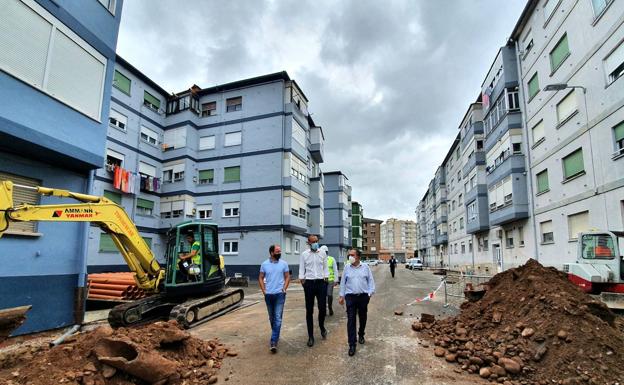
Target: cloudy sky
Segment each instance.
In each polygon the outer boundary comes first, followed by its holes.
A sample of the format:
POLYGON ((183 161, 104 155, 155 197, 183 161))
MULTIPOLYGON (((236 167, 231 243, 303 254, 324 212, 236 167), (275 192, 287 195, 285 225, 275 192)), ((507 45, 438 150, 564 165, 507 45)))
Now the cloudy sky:
POLYGON ((118 44, 118 53, 167 90, 179 91, 195 84, 205 87, 283 70, 298 82, 310 100, 309 108, 317 124, 323 125, 326 141, 325 171, 341 170, 347 175, 353 188, 353 199, 363 203, 366 217, 415 219, 414 209, 457 132, 457 128, 470 102, 476 99, 483 79, 500 46, 505 43, 525 4, 525 0, 408 0, 402 1, 334 0, 237 0, 205 1, 125 0, 118 44))

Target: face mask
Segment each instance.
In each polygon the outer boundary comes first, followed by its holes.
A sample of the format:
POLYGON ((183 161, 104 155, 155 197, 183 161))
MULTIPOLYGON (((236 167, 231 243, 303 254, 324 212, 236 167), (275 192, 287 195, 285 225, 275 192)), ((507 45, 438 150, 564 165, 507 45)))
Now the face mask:
POLYGON ((351 256, 349 256, 348 259, 351 264, 355 262, 355 257, 351 256))
POLYGON ((279 260, 281 257, 281 253, 277 253, 279 254, 274 254, 273 257, 277 260, 279 260))
POLYGON ((314 243, 310 244, 310 247, 312 251, 315 251, 319 249, 319 244, 317 243, 314 243))

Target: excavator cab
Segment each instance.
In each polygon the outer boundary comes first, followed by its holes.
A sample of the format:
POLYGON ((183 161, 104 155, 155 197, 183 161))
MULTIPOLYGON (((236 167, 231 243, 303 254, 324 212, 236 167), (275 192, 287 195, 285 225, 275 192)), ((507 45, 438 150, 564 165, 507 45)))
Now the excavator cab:
POLYGON ((166 269, 165 290, 168 294, 181 293, 179 294, 197 293, 198 289, 202 294, 219 291, 223 288, 225 277, 221 269, 218 248, 218 228, 216 224, 198 221, 188 221, 180 224, 170 230, 167 235, 167 244, 165 256, 166 260, 166 269), (195 252, 195 258, 182 258, 195 252))

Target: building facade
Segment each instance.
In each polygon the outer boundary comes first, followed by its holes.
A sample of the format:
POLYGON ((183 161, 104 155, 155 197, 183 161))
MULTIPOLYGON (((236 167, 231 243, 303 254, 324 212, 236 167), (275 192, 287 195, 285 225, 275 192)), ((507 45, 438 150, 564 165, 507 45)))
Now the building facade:
POLYGON ((402 260, 413 257, 416 249, 416 223, 411 220, 401 220, 394 218, 390 218, 381 224, 380 236, 381 246, 386 253, 394 254, 396 258, 402 260))
MULTIPOLYGON (((0 130, 0 179, 28 186, 44 186, 89 194, 93 181, 93 171, 103 165, 110 97, 122 1, 63 1, 5 0, 0 13, 0 130)), ((0 309, 32 304, 25 323, 13 333, 20 334, 61 327, 82 321, 85 299, 86 253, 89 225, 78 223, 25 222, 11 224, 0 242, 0 257, 5 259, 0 274, 0 309)), ((39 195, 27 189, 15 188, 14 204, 49 204, 78 202, 39 195)))
POLYGON ((362 220, 363 243, 362 248, 362 257, 365 259, 380 259, 381 239, 381 225, 384 221, 365 217, 362 220))
MULTIPOLYGON (((319 165, 323 160, 323 130, 313 122, 307 110, 308 98, 285 71, 207 88, 194 87, 175 94, 167 92, 119 56, 116 65, 107 140, 106 167, 97 171, 94 193, 108 197, 121 204, 130 215, 159 260, 163 259, 166 231, 179 223, 188 220, 205 220, 219 225, 220 252, 224 256, 228 275, 238 273, 255 277, 259 264, 267 257, 269 245, 282 244, 283 257, 295 271, 308 234, 324 235, 323 180, 319 165), (132 179, 127 185, 116 183, 118 168, 132 179)), ((91 227, 89 241, 89 270, 93 272, 127 270, 126 265, 107 235, 91 227)))
POLYGON ((351 208, 352 206, 352 225, 351 229, 352 237, 352 247, 363 251, 363 217, 364 217, 362 205, 355 201, 352 201, 351 208))
POLYGON ((348 183, 348 178, 340 171, 322 173, 325 185, 324 195, 325 227, 325 236, 322 241, 329 249, 329 254, 335 258, 339 263, 343 263, 347 255, 348 251, 352 246, 352 221, 351 217, 352 213, 351 187, 348 183))

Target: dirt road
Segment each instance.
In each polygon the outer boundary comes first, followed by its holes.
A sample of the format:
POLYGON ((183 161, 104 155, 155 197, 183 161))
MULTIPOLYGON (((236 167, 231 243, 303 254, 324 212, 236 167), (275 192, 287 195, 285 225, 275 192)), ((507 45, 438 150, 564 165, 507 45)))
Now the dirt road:
POLYGON ((411 330, 410 326, 415 317, 422 312, 432 313, 438 316, 451 315, 455 310, 444 308, 441 300, 404 307, 415 298, 424 296, 439 284, 439 278, 428 272, 412 272, 399 265, 395 279, 391 278, 388 265, 372 266, 377 286, 377 293, 370 302, 365 345, 358 345, 357 354, 353 357, 347 356, 346 315, 344 308, 335 303, 335 315, 327 319, 326 323, 329 333, 327 340, 322 341, 317 328, 316 343, 311 349, 306 346, 307 339, 303 293, 301 286, 295 283, 288 292, 278 354, 273 355, 268 351, 270 329, 265 305, 260 292, 251 293, 247 298, 258 303, 214 320, 193 329, 192 333, 202 338, 218 337, 228 345, 235 347, 240 356, 225 360, 219 376, 221 384, 228 377, 228 384, 337 384, 442 384, 465 385, 481 383, 477 376, 469 376, 453 372, 456 368, 433 356, 432 349, 411 330), (404 316, 393 315, 396 309, 404 310, 404 316))

